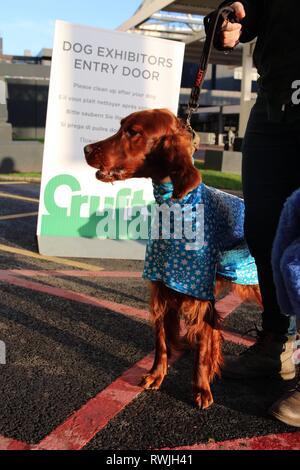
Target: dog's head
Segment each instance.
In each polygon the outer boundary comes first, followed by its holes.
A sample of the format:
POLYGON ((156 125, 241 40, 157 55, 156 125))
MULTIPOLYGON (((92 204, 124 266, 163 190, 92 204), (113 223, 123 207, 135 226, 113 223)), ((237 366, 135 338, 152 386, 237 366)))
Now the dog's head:
POLYGON ((86 146, 84 150, 87 162, 91 166, 97 169, 96 178, 104 182, 110 182, 132 178, 144 177, 151 178, 154 182, 158 182, 169 176, 174 186, 173 197, 179 199, 184 196, 201 182, 200 174, 193 164, 192 157, 194 151, 191 134, 177 117, 167 109, 155 109, 137 112, 128 116, 121 121, 121 126, 118 132, 108 139, 86 146))

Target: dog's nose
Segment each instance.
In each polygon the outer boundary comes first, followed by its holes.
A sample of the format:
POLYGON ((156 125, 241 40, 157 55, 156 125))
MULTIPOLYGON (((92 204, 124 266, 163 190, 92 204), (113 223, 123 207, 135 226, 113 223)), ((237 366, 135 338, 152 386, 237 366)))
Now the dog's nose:
POLYGON ((88 145, 84 147, 84 152, 86 155, 90 154, 92 150, 92 146, 90 145, 88 145))

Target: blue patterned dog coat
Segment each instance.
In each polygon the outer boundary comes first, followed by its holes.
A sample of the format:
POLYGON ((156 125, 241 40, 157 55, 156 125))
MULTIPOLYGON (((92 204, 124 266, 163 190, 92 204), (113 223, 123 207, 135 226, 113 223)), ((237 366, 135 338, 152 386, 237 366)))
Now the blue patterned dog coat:
MULTIPOLYGON (((158 209, 165 205, 172 209, 175 205, 179 205, 181 214, 177 213, 177 217, 192 221, 193 231, 198 234, 202 229, 204 237, 202 244, 195 242, 195 238, 187 239, 183 229, 181 239, 176 239, 175 230, 176 212, 171 221, 171 237, 164 239, 162 232, 159 237, 152 238, 150 233, 147 249, 143 277, 152 281, 160 281, 173 290, 204 300, 214 300, 214 288, 217 274, 234 283, 245 285, 253 285, 258 284, 257 272, 255 263, 244 240, 244 202, 239 198, 201 184, 179 201, 172 199, 173 186, 171 182, 158 185, 154 185, 154 195, 158 209), (203 206, 202 217, 195 217, 196 209, 203 206)), ((162 229, 163 225, 161 217, 155 215, 153 223, 156 228, 162 229)))

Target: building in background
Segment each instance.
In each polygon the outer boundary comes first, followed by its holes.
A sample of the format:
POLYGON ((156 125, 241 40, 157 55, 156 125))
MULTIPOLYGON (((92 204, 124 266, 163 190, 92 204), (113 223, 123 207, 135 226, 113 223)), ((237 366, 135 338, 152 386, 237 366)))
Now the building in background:
MULTIPOLYGON (((213 50, 211 55, 210 64, 200 103, 201 108, 197 114, 193 116, 193 126, 200 131, 213 132, 220 137, 231 127, 243 137, 251 108, 256 98, 256 84, 257 74, 253 66, 252 54, 253 44, 238 45, 229 55, 219 51, 213 50)), ((187 103, 193 81, 203 48, 205 37, 203 18, 219 6, 221 0, 144 0, 134 15, 122 24, 118 29, 135 34, 142 34, 183 41, 186 45, 185 60, 182 83, 182 90, 179 113, 183 113, 187 103)))
POLYGON ((6 96, 7 102, 8 122, 13 126, 13 139, 44 139, 50 73, 51 58, 52 50, 43 48, 37 57, 32 57, 30 51, 24 51, 24 56, 19 56, 3 55, 3 48, 0 54, 0 79, 4 80, 6 85, 6 96))
MULTIPOLYGON (((197 131, 214 134, 216 143, 222 143, 223 136, 230 128, 243 135, 245 124, 256 95, 256 71, 252 67, 251 45, 238 47, 228 54, 214 50, 211 59, 200 103, 201 107, 193 117, 193 125, 197 131)), ((202 17, 218 6, 220 0, 144 0, 135 14, 117 29, 121 31, 127 31, 133 34, 143 34, 183 41, 186 45, 179 110, 179 114, 184 114, 202 50, 205 37, 202 17)), ((44 139, 52 49, 42 49, 37 57, 32 57, 30 51, 24 51, 24 56, 11 56, 3 54, 3 42, 0 37, 0 79, 5 80, 6 86, 8 121, 12 126, 14 139, 44 139)))

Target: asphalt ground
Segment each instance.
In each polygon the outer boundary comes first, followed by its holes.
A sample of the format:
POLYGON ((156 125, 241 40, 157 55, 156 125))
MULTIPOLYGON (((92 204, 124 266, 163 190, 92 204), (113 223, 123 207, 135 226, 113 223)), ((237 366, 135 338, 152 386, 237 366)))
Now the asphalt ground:
MULTIPOLYGON (((6 365, 0 365, 0 450, 16 449, 85 450, 186 449, 300 449, 300 429, 287 426, 269 417, 266 410, 292 383, 284 383, 274 379, 247 381, 216 380, 212 387, 215 403, 206 411, 197 410, 192 403, 191 382, 193 358, 191 351, 176 356, 160 391, 144 392, 138 385, 141 376, 151 365, 154 342, 153 331, 148 316, 148 287, 141 278, 142 262, 98 259, 48 259, 38 255, 36 235, 39 184, 4 184, 0 182, 0 340, 6 343, 6 365)), ((224 353, 238 354, 254 342, 253 333, 243 334, 247 330, 260 325, 260 312, 256 306, 241 303, 230 294, 220 301, 219 305, 224 317, 224 353)))

